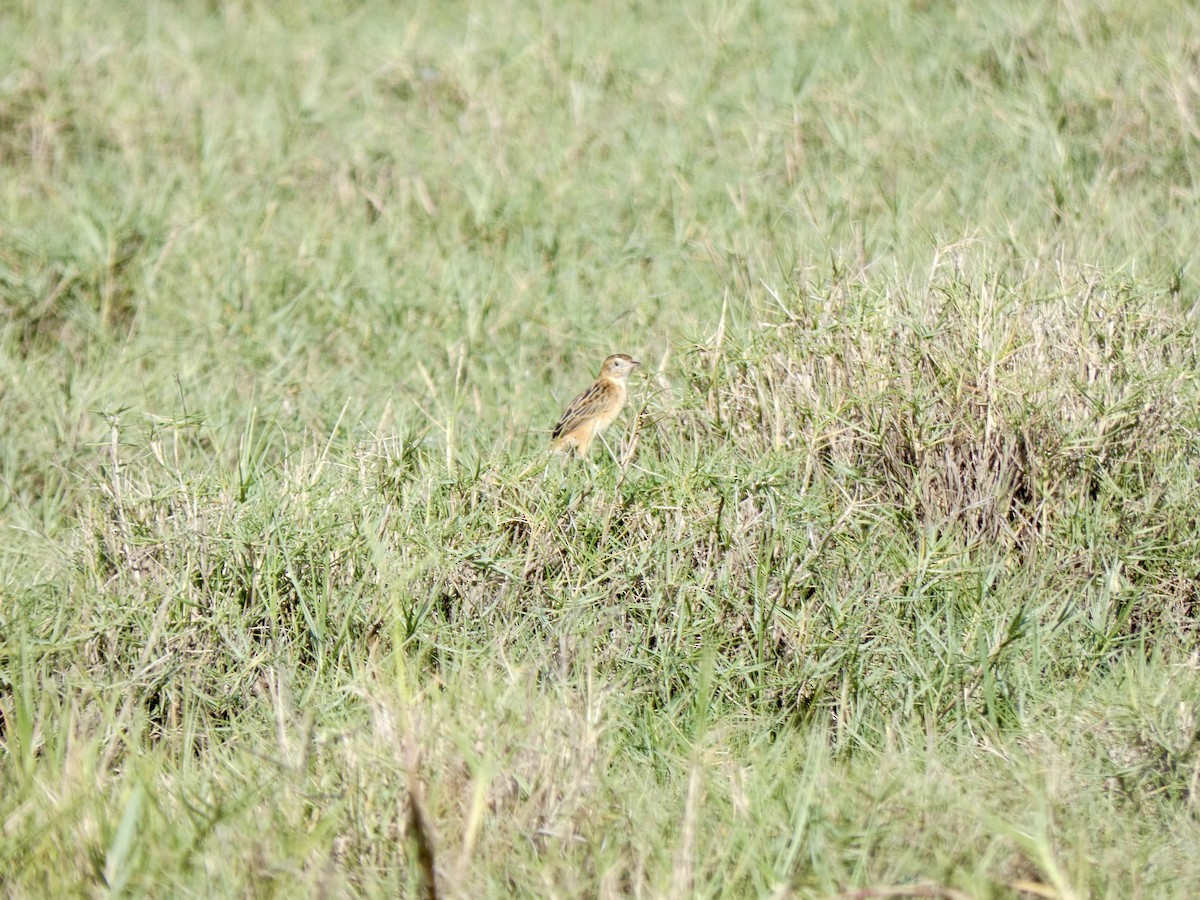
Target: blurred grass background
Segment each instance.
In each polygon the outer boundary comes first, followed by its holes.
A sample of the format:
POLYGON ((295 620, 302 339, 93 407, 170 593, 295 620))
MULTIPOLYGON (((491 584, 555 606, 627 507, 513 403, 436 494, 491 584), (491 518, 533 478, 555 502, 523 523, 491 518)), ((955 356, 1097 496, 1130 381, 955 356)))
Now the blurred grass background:
POLYGON ((443 896, 1193 896, 1200 881, 1197 612, 1195 247, 1200 98, 1200 13, 1174 3, 739 2, 474 4, 93 2, 11 3, 0 10, 0 880, 6 895, 418 894, 430 890, 422 846, 443 896), (647 364, 625 427, 591 466, 545 465, 543 445, 562 405, 618 350, 647 364))

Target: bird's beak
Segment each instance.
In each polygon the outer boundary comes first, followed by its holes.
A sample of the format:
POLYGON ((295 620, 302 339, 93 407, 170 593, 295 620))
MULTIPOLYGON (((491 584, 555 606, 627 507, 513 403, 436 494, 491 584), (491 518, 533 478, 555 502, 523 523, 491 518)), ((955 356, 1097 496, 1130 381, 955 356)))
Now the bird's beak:
POLYGON ((643 364, 639 361, 635 360, 631 362, 633 367, 638 367, 642 365, 643 364))

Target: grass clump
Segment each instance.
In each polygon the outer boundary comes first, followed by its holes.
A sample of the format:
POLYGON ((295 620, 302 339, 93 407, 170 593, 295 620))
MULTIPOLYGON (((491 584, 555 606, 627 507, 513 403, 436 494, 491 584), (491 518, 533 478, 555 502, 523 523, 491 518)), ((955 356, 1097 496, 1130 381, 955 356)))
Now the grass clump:
POLYGON ((67 1, 7 10, 0 43, 15 62, 0 91, 0 271, 0 880, 4 893, 793 896, 1191 896, 1200 882, 1197 823, 1196 366, 1192 59, 1200 20, 1167 4, 1109 3, 1093 11, 1003 3, 976 17, 934 4, 701 4, 669 11, 606 3, 520 9, 358 4, 92 5, 67 1), (605 355, 621 350, 646 363, 623 428, 586 464, 547 458, 545 431, 605 355))

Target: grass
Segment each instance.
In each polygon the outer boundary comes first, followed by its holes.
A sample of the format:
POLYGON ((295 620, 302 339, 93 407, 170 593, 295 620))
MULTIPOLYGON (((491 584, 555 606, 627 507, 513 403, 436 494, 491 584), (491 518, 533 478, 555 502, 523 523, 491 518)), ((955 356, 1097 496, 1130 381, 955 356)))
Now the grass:
POLYGON ((1200 535, 1194 501, 1200 408, 1195 272, 1200 16, 1173 3, 998 4, 973 12, 933 2, 474 5, 61 2, 14 4, 0 15, 0 349, 0 886, 7 896, 132 895, 1191 897, 1200 883, 1200 535), (587 466, 547 459, 544 448, 558 411, 615 350, 645 362, 629 416, 587 466))

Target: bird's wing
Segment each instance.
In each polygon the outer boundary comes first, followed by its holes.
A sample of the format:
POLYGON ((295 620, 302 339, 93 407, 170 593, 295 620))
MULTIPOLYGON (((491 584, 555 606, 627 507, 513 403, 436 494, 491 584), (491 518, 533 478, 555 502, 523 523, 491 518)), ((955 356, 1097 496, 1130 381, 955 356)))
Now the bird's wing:
POLYGON ((569 433, 585 422, 608 410, 616 400, 616 389, 607 381, 597 381, 573 400, 563 413, 552 434, 552 440, 569 433))

